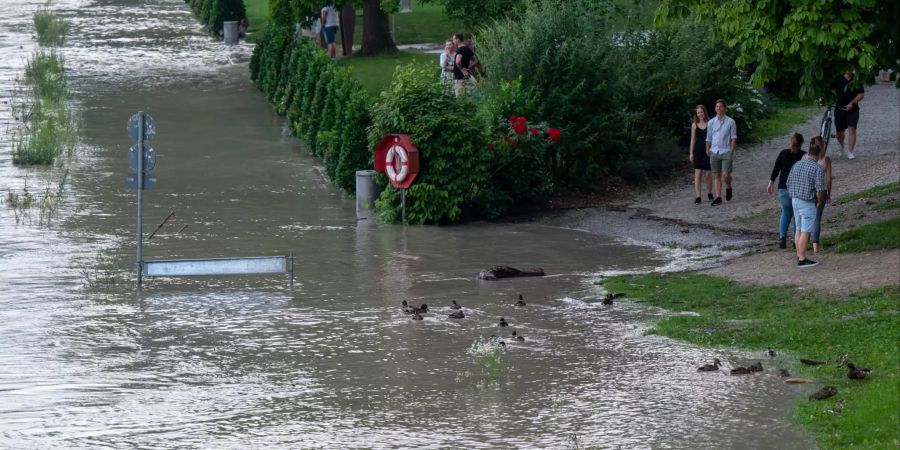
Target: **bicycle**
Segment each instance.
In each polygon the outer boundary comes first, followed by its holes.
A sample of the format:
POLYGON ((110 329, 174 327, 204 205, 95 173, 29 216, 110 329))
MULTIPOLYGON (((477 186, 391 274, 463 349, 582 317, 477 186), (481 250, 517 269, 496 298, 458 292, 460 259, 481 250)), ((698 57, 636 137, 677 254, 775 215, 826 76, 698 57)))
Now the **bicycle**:
POLYGON ((834 111, 835 105, 828 105, 826 110, 822 118, 820 128, 820 135, 823 140, 825 148, 823 150, 827 151, 831 136, 831 130, 834 118, 834 111))

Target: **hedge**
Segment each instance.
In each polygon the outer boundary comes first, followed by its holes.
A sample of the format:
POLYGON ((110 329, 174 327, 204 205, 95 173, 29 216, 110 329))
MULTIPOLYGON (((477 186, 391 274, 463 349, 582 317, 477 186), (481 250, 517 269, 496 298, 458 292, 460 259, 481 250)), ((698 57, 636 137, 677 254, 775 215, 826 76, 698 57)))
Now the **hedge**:
POLYGON ((223 31, 223 23, 226 21, 239 21, 246 18, 246 10, 243 0, 185 0, 185 3, 189 4, 195 16, 204 24, 210 35, 217 36, 223 31))

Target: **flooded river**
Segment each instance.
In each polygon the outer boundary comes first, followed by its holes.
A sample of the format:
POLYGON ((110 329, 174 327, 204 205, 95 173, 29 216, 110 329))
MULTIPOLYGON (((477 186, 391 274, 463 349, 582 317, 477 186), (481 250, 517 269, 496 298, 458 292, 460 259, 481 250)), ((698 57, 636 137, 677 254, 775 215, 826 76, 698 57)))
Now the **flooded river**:
MULTIPOLYGON (((782 384, 773 369, 753 378, 697 373, 695 367, 717 357, 743 365, 758 355, 695 347, 642 333, 662 313, 627 301, 600 307, 599 275, 669 266, 670 252, 545 224, 477 224, 449 227, 399 227, 356 221, 353 201, 324 180, 319 162, 307 156, 247 78, 250 46, 226 47, 205 37, 182 0, 60 0, 50 5, 72 24, 72 36, 64 49, 75 105, 82 117, 83 139, 57 216, 48 224, 18 216, 7 206, 0 207, 0 448, 104 447, 303 448, 809 448, 813 444, 787 418, 795 390, 782 384), (144 196, 147 234, 171 212, 176 213, 143 249, 147 259, 296 254, 296 286, 290 290, 286 277, 148 279, 141 295, 134 290, 135 193, 125 189, 128 117, 140 109, 156 118, 157 188, 144 196), (476 282, 475 273, 492 264, 545 268, 549 276, 496 282, 476 282), (493 334, 507 337, 514 328, 526 341, 511 341, 488 371, 468 348, 493 334), (423 321, 413 321, 398 308, 402 299, 433 308, 423 321), (452 299, 464 306, 465 320, 447 318, 452 299), (513 306, 521 292, 528 306, 513 306), (511 327, 496 326, 502 316, 511 327)), ((0 86, 5 100, 33 47, 31 15, 44 1, 16 1, 0 18, 0 86)), ((43 169, 13 167, 6 135, 0 153, 0 193, 40 187, 43 169)), ((0 117, 5 133, 13 122, 8 102, 4 102, 0 117)))

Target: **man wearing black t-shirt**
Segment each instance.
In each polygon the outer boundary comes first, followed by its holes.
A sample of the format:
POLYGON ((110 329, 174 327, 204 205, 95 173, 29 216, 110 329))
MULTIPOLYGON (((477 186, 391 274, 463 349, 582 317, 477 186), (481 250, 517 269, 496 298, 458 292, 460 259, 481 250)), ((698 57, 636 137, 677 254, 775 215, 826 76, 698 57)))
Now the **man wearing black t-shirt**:
POLYGON ((864 90, 861 86, 855 87, 851 86, 854 76, 853 72, 845 72, 841 75, 837 75, 833 79, 830 86, 835 92, 837 99, 834 117, 836 136, 842 150, 844 146, 844 131, 849 129, 847 146, 848 150, 847 155, 848 159, 855 159, 854 150, 856 142, 856 130, 859 118, 859 103, 864 97, 864 90))
POLYGON ((454 43, 457 47, 456 59, 453 71, 455 85, 454 92, 458 96, 465 92, 467 84, 470 83, 471 72, 470 71, 470 66, 474 53, 466 44, 465 36, 461 33, 456 33, 453 38, 454 43))

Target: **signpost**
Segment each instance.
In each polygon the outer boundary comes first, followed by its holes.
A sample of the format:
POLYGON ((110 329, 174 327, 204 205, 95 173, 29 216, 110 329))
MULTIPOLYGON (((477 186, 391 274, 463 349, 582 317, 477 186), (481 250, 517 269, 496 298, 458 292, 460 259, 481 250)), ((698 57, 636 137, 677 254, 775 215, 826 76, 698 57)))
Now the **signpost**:
POLYGON ((128 150, 128 165, 131 172, 126 177, 126 186, 131 189, 135 189, 137 193, 137 254, 136 258, 138 291, 142 290, 142 278, 156 276, 234 275, 286 273, 290 274, 290 286, 293 286, 293 251, 286 256, 192 259, 144 261, 142 251, 143 191, 155 187, 157 179, 148 173, 156 167, 157 161, 155 151, 145 142, 152 140, 156 134, 156 125, 154 119, 141 110, 128 120, 126 128, 128 136, 137 143, 128 150))

